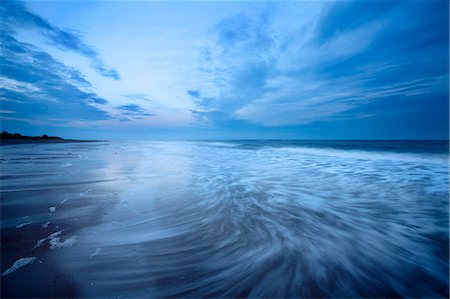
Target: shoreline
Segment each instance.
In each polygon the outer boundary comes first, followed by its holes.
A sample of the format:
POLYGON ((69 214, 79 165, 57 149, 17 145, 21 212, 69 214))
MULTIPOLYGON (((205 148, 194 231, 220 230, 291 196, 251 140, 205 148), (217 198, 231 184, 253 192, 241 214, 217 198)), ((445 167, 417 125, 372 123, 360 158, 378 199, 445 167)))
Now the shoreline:
POLYGON ((1 139, 0 142, 0 146, 14 145, 27 144, 33 144, 40 143, 38 144, 45 143, 52 143, 50 144, 57 143, 78 143, 99 142, 103 142, 103 140, 79 140, 59 139, 38 139, 34 140, 30 139, 1 139))

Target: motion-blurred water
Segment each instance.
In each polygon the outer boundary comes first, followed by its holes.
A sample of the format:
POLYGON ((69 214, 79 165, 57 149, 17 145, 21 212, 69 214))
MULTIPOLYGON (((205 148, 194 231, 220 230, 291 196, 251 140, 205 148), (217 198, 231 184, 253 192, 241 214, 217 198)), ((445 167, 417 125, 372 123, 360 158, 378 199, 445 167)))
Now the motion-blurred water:
MULTIPOLYGON (((5 146, 1 148, 2 231, 21 231, 33 226, 37 231, 47 229, 44 237, 31 237, 33 246, 45 249, 48 254, 37 257, 43 263, 50 262, 74 284, 80 296, 99 297, 415 297, 447 297, 449 285, 449 176, 447 142, 401 141, 253 141, 218 142, 112 142, 5 146)), ((27 270, 39 274, 39 262, 33 262, 2 278, 12 287, 18 278, 26 288, 27 270)), ((14 255, 2 243, 2 256, 14 255)), ((30 250, 29 256, 39 254, 30 250)))

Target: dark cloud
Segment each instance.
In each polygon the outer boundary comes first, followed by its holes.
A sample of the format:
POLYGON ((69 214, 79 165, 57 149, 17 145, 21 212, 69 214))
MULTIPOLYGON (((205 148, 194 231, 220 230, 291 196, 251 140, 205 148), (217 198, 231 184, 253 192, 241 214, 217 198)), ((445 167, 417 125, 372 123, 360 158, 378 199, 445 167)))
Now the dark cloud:
POLYGON ((339 35, 347 31, 353 30, 370 22, 371 22, 383 19, 391 10, 398 6, 402 2, 394 0, 390 1, 337 1, 325 11, 316 28, 314 43, 322 44, 339 35))
POLYGON ((123 95, 123 96, 133 100, 140 100, 149 102, 153 102, 153 100, 149 98, 149 96, 142 94, 125 94, 127 95, 123 95))
POLYGON ((383 71, 371 76, 364 86, 381 86, 395 82, 407 81, 448 74, 448 2, 438 0, 436 1, 417 1, 407 2, 393 1, 359 2, 337 2, 327 12, 319 23, 313 43, 323 44, 329 42, 338 35, 342 35, 367 25, 379 22, 386 22, 385 26, 371 37, 369 46, 359 53, 314 66, 316 74, 322 77, 334 78, 354 75, 368 70, 370 66, 379 65, 387 66, 383 71))
POLYGON ((12 0, 2 0, 1 7, 1 14, 4 19, 1 25, 13 31, 16 28, 27 27, 36 31, 42 34, 46 37, 56 46, 63 49, 72 51, 82 55, 90 59, 92 67, 103 76, 119 80, 120 76, 117 71, 105 65, 98 56, 98 53, 91 47, 85 43, 77 33, 67 30, 63 30, 51 24, 45 19, 31 12, 20 2, 12 0))
POLYGON ((200 98, 200 92, 197 90, 187 90, 187 92, 186 90, 187 94, 195 98, 200 98))
MULTIPOLYGON (((121 116, 126 116, 131 117, 136 119, 140 119, 143 117, 147 117, 154 116, 154 114, 148 112, 147 110, 136 104, 129 104, 125 105, 122 105, 115 108, 122 111, 121 116)), ((122 119, 127 119, 123 117, 122 117, 122 119)))
POLYGON ((226 47, 231 47, 243 41, 252 39, 253 35, 253 28, 252 20, 243 14, 239 14, 222 20, 216 26, 217 34, 219 42, 226 47))
POLYGON ((143 112, 143 108, 138 105, 134 104, 129 104, 125 105, 122 105, 117 107, 117 109, 126 111, 135 112, 143 112))
POLYGON ((92 85, 82 77, 79 71, 66 66, 55 59, 49 54, 32 45, 18 41, 5 31, 1 31, 2 45, 2 55, 0 59, 1 74, 4 79, 0 93, 2 109, 16 111, 15 120, 31 121, 36 120, 43 121, 52 119, 61 122, 77 120, 100 120, 109 119, 109 114, 91 105, 94 104, 102 105, 108 102, 94 93, 85 91, 92 85))

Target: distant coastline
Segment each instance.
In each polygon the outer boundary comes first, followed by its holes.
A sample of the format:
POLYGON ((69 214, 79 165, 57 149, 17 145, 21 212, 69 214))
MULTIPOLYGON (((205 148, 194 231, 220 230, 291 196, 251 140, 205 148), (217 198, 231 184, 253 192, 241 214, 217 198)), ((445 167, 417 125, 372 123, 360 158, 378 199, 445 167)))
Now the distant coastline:
POLYGON ((16 133, 10 133, 6 131, 2 131, 0 135, 0 145, 26 144, 31 143, 58 143, 81 142, 97 142, 100 140, 82 140, 64 139, 60 137, 54 136, 49 136, 45 134, 41 136, 27 136, 16 133))

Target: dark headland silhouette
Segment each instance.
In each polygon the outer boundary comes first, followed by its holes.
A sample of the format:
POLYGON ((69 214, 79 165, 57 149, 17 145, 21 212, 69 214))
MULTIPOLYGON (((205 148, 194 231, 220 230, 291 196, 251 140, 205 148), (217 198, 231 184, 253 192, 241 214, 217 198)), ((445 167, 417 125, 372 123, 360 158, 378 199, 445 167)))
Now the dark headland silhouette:
POLYGON ((94 142, 98 140, 78 140, 64 139, 60 137, 53 136, 49 136, 45 134, 41 136, 26 136, 16 133, 13 134, 6 131, 2 131, 0 135, 0 144, 5 145, 11 144, 32 143, 47 143, 80 142, 94 142))

